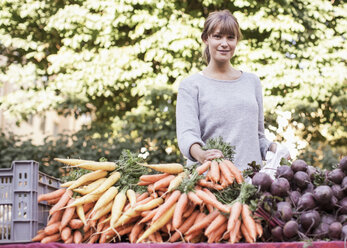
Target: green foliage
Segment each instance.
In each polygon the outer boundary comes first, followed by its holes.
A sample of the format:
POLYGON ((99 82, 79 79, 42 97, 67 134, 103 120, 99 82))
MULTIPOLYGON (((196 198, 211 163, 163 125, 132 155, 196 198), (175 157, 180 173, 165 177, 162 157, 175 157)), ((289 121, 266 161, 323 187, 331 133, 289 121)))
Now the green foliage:
MULTIPOLYGON (((347 24, 347 5, 344 1, 308 0, 289 1, 285 0, 257 1, 251 0, 228 1, 194 0, 190 1, 144 0, 111 1, 107 0, 96 1, 92 0, 79 1, 3 0, 0 4, 0 51, 3 56, 0 63, 0 82, 9 82, 14 91, 8 95, 0 98, 0 108, 16 117, 19 122, 26 120, 30 114, 38 114, 54 109, 61 114, 72 114, 77 117, 84 113, 92 113, 94 117, 91 127, 69 137, 62 135, 55 141, 49 136, 45 141, 45 146, 33 147, 30 141, 22 143, 19 150, 18 137, 1 138, 1 164, 9 164, 11 160, 21 158, 43 161, 44 165, 53 164, 52 157, 59 155, 65 157, 73 156, 88 159, 98 159, 103 156, 109 159, 117 159, 122 148, 129 148, 133 151, 139 151, 143 146, 153 162, 182 162, 183 158, 178 149, 175 130, 175 103, 178 84, 187 75, 202 69, 204 65, 201 54, 203 47, 200 37, 204 19, 210 11, 227 8, 238 18, 244 37, 232 62, 234 66, 243 70, 255 72, 262 80, 264 91, 265 122, 268 128, 277 135, 277 141, 286 141, 286 137, 278 129, 277 114, 288 110, 291 114, 288 126, 295 130, 295 135, 305 141, 307 146, 302 148, 300 156, 309 159, 314 157, 314 151, 319 153, 312 164, 326 166, 339 156, 347 154, 347 139, 346 56, 345 28, 347 24)), ((52 170, 52 174, 58 174, 58 170, 52 170)))

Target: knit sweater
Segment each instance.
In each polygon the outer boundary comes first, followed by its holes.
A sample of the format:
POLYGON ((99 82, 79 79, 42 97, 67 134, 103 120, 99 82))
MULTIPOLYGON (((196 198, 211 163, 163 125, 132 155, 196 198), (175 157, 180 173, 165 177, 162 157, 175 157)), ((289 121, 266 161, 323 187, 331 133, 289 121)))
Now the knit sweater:
POLYGON ((220 80, 209 78, 200 73, 194 74, 184 79, 179 85, 176 109, 176 123, 178 143, 181 153, 188 159, 187 166, 197 162, 189 153, 191 145, 198 142, 202 147, 209 138, 221 136, 223 140, 235 147, 235 151, 234 164, 241 170, 246 169, 248 163, 254 161, 258 164, 263 165, 261 160, 265 160, 265 155, 271 143, 264 135, 264 124, 262 92, 262 87, 259 79, 255 74, 243 72, 237 80, 220 80))

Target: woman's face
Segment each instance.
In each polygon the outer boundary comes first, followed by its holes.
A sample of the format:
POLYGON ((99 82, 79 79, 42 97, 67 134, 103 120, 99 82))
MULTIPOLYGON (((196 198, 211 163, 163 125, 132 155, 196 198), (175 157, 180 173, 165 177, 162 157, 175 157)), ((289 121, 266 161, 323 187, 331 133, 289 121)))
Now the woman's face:
POLYGON ((220 29, 218 26, 212 33, 212 34, 208 36, 207 40, 204 41, 207 46, 208 46, 211 58, 211 62, 213 60, 218 63, 223 63, 230 62, 230 60, 234 54, 236 48, 237 42, 237 38, 232 34, 222 34, 220 33, 220 29))

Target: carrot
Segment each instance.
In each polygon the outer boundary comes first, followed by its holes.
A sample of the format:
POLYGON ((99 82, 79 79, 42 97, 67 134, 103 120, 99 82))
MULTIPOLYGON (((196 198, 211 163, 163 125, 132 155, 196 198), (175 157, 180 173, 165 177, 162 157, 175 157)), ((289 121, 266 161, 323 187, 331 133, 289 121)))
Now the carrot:
POLYGON ((257 237, 261 237, 263 234, 263 230, 262 225, 258 222, 256 222, 256 225, 257 237))
POLYGON ((249 234, 249 238, 254 242, 256 239, 257 233, 256 224, 254 220, 251 215, 251 212, 247 204, 243 204, 242 207, 242 219, 243 225, 246 229, 247 233, 249 234))
POLYGON ((155 237, 156 243, 163 243, 163 241, 162 237, 159 232, 160 231, 158 231, 154 233, 155 237))
POLYGON ((44 232, 47 236, 50 236, 58 232, 59 230, 59 226, 60 228, 61 222, 59 221, 57 222, 56 222, 50 225, 45 227, 44 232))
POLYGON ((140 204, 135 206, 134 209, 136 211, 142 211, 140 212, 150 210, 158 206, 163 203, 163 198, 155 198, 144 204, 140 204))
POLYGON ((230 234, 230 243, 233 244, 237 242, 237 236, 240 231, 241 221, 242 220, 238 219, 235 224, 233 229, 231 229, 230 234))
POLYGON ((129 235, 129 239, 130 243, 135 243, 135 242, 144 226, 144 224, 142 223, 136 223, 131 231, 129 235))
POLYGON ((244 224, 241 224, 241 230, 242 234, 245 239, 246 242, 249 243, 254 243, 254 241, 251 237, 251 236, 246 227, 244 224))
POLYGON ((148 197, 149 195, 149 193, 147 192, 142 193, 141 195, 137 196, 136 201, 138 202, 148 197))
POLYGON ((99 239, 101 235, 99 234, 93 233, 95 234, 92 234, 89 241, 88 240, 88 244, 92 244, 96 243, 99 239))
POLYGON ((227 180, 225 178, 224 174, 222 173, 221 172, 219 182, 222 188, 226 188, 229 184, 227 180))
MULTIPOLYGON (((61 232, 63 228, 67 226, 72 218, 73 214, 74 216, 75 210, 77 208, 73 207, 70 207, 66 208, 64 212, 61 220, 61 224, 59 228, 60 233, 61 232)), ((75 199, 73 198, 71 198, 68 204, 72 204, 73 203, 75 199)))
POLYGON ((92 234, 94 230, 91 228, 89 230, 82 235, 82 239, 81 243, 83 243, 89 239, 92 234))
POLYGON ((213 232, 209 235, 208 239, 208 243, 218 242, 223 233, 226 231, 227 227, 227 223, 225 221, 225 223, 221 225, 217 228, 216 227, 215 232, 213 232))
POLYGON ((111 215, 110 224, 112 227, 117 222, 121 215, 125 204, 126 202, 126 197, 125 192, 123 189, 122 191, 118 193, 114 199, 111 211, 111 215))
POLYGON ((197 205, 188 203, 188 205, 187 210, 183 213, 183 217, 186 218, 190 216, 193 212, 195 210, 195 206, 197 205))
POLYGON ((186 175, 186 173, 184 172, 182 172, 178 174, 174 179, 170 181, 170 183, 168 187, 168 192, 170 192, 176 189, 181 183, 186 175))
POLYGON ((68 165, 72 166, 88 162, 95 162, 90 160, 74 159, 68 159, 58 158, 54 158, 54 160, 65 164, 68 165))
POLYGON ((151 191, 155 191, 155 190, 160 188, 167 187, 171 184, 169 183, 176 177, 173 175, 169 175, 166 177, 161 179, 153 184, 153 190, 151 191))
POLYGON ((217 200, 210 197, 208 194, 201 190, 196 190, 195 194, 207 204, 209 204, 220 210, 222 212, 226 213, 230 213, 230 207, 226 205, 223 204, 217 200))
POLYGON ((208 160, 206 161, 201 165, 196 168, 196 170, 200 176, 202 174, 205 172, 210 168, 211 162, 212 161, 208 160))
POLYGON ((58 233, 48 236, 44 237, 41 241, 41 243, 47 244, 45 243, 55 242, 60 240, 60 233, 58 233))
POLYGON ((59 198, 65 193, 66 189, 65 188, 62 188, 58 189, 54 191, 49 193, 43 194, 38 195, 37 200, 38 202, 50 200, 54 199, 59 198))
POLYGON ((148 186, 148 185, 152 184, 152 182, 139 180, 137 183, 137 185, 142 186, 148 186))
POLYGON ((105 192, 107 190, 119 180, 121 175, 120 174, 119 172, 114 172, 107 178, 106 179, 101 185, 91 192, 91 194, 99 194, 105 192))
POLYGON ((132 208, 130 208, 122 214, 114 225, 110 227, 112 227, 115 228, 130 222, 129 221, 132 219, 132 218, 140 216, 140 213, 136 211, 132 208))
POLYGON ((44 231, 39 233, 34 237, 33 237, 31 241, 33 242, 37 242, 42 240, 43 238, 47 236, 44 231))
POLYGON ((65 207, 68 202, 72 196, 73 192, 70 190, 66 190, 64 194, 63 194, 58 202, 50 209, 49 214, 51 215, 62 208, 65 207))
POLYGON ((90 181, 94 181, 100 178, 102 178, 106 176, 107 175, 107 171, 101 170, 97 170, 84 175, 77 179, 73 184, 68 187, 68 189, 74 189, 90 181))
POLYGON ((232 229, 234 229, 235 225, 239 218, 241 214, 242 210, 242 203, 238 202, 233 203, 230 210, 230 214, 228 222, 228 229, 227 227, 228 232, 232 232, 232 229))
POLYGON ((75 244, 78 244, 82 242, 82 238, 83 238, 82 234, 79 230, 75 230, 74 235, 73 233, 74 240, 73 240, 75 244))
POLYGON ((120 230, 118 233, 120 236, 127 234, 129 234, 134 227, 134 225, 132 224, 120 230))
POLYGON ((70 238, 71 234, 71 228, 66 226, 67 227, 64 227, 61 231, 61 239, 64 241, 68 240, 70 238))
POLYGON ((194 239, 202 234, 200 231, 196 231, 198 232, 194 232, 188 235, 185 235, 184 238, 185 241, 190 243, 194 242, 194 239))
POLYGON ((206 187, 211 188, 217 190, 223 190, 223 187, 220 185, 216 184, 212 182, 210 182, 204 179, 200 179, 199 181, 198 179, 198 185, 203 186, 201 187, 206 187))
POLYGON ((88 194, 92 192, 100 186, 106 179, 105 177, 101 178, 100 178, 92 182, 87 185, 82 186, 81 188, 77 188, 73 189, 73 191, 81 194, 84 195, 88 194))
POLYGON ((76 199, 75 200, 73 203, 68 205, 68 207, 78 206, 79 205, 83 205, 89 203, 95 202, 96 201, 100 198, 101 194, 94 194, 90 193, 90 194, 85 195, 80 198, 76 199))
POLYGON ((219 211, 218 210, 214 210, 214 211, 210 213, 201 221, 193 225, 188 229, 186 233, 187 235, 197 231, 205 228, 219 215, 219 211))
POLYGON ((64 210, 59 210, 57 211, 51 215, 49 220, 46 225, 47 225, 47 226, 56 222, 61 221, 61 220, 64 210))
POLYGON ((190 191, 187 195, 189 199, 193 204, 197 205, 201 205, 203 202, 194 192, 190 191))
POLYGON ((186 193, 183 193, 179 198, 177 202, 177 203, 173 216, 172 225, 173 223, 173 228, 176 229, 182 224, 183 214, 188 204, 188 197, 186 193))
POLYGON ((233 183, 235 177, 234 176, 231 172, 227 165, 226 166, 225 160, 222 160, 219 164, 220 171, 221 171, 224 176, 225 180, 229 183, 227 184, 230 185, 233 183))
POLYGON ((59 187, 66 188, 73 184, 75 181, 74 180, 72 181, 68 181, 59 185, 61 186, 59 187))
POLYGON ((157 212, 158 210, 158 208, 157 208, 155 209, 154 209, 143 218, 141 220, 139 223, 143 223, 147 222, 153 218, 157 212))
POLYGON ((50 205, 54 205, 60 200, 60 196, 59 198, 56 198, 51 200, 47 200, 47 204, 50 205))
POLYGON ((78 229, 82 228, 84 224, 82 220, 78 219, 71 219, 69 223, 69 227, 72 229, 78 229))
POLYGON ((160 174, 146 175, 144 175, 140 176, 139 180, 147 182, 153 183, 169 175, 168 173, 164 173, 160 174))
POLYGON ((219 181, 220 177, 220 172, 219 168, 218 163, 216 160, 212 160, 211 163, 210 168, 211 178, 214 183, 217 183, 219 181))
POLYGON ((186 232, 193 224, 199 213, 199 211, 194 211, 183 223, 174 234, 170 237, 169 242, 174 242, 178 240, 181 236, 181 234, 186 232))
POLYGON ((112 171, 116 169, 116 164, 113 162, 84 162, 86 163, 82 163, 71 167, 76 167, 85 169, 90 170, 96 171, 97 170, 112 171))
POLYGON ((152 219, 152 223, 158 220, 164 213, 166 211, 171 208, 171 206, 177 202, 181 194, 181 192, 177 190, 173 191, 175 192, 172 192, 171 196, 166 200, 164 204, 160 205, 157 212, 153 218, 152 219))
POLYGON ((135 205, 136 201, 136 194, 134 190, 130 189, 128 189, 126 193, 128 199, 130 203, 130 206, 133 207, 135 205))
POLYGON ((66 244, 74 243, 73 242, 73 235, 72 235, 65 241, 63 242, 66 244))
POLYGON ((110 211, 111 213, 113 202, 111 201, 108 203, 103 207, 99 209, 95 212, 94 213, 92 218, 90 219, 92 220, 96 220, 100 219, 103 215, 108 214, 110 211))
MULTIPOLYGON (((175 203, 170 206, 170 207, 158 220, 151 225, 150 226, 137 241, 136 243, 138 243, 145 239, 146 238, 151 234, 155 232, 161 228, 168 222, 169 222, 173 215, 174 210, 176 205, 176 203, 175 203)), ((175 190, 174 192, 176 192, 175 190)))
POLYGON ((206 188, 201 189, 206 193, 212 198, 216 200, 217 200, 216 196, 208 189, 206 188))
POLYGON ((225 164, 226 164, 230 171, 232 173, 236 180, 239 184, 243 182, 243 178, 241 172, 230 160, 225 159, 223 160, 225 164))
POLYGON ((206 236, 210 236, 208 235, 217 229, 227 221, 227 219, 224 215, 220 214, 218 214, 218 216, 209 224, 204 233, 206 236))
POLYGON ((141 164, 141 165, 152 169, 161 172, 171 174, 177 174, 181 172, 183 172, 184 169, 182 165, 177 163, 169 163, 165 164, 141 164))
POLYGON ((94 209, 93 207, 93 212, 94 212, 105 206, 114 199, 118 192, 118 188, 114 187, 116 186, 112 186, 103 193, 102 194, 95 204, 94 209))

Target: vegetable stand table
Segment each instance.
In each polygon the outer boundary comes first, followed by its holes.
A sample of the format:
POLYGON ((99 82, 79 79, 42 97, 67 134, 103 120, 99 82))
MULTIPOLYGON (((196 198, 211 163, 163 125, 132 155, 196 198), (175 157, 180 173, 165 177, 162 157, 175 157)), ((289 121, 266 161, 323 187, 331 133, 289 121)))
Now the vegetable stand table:
POLYGON ((308 247, 317 248, 344 248, 344 241, 330 241, 328 242, 314 242, 310 243, 304 242, 284 242, 262 243, 249 244, 247 243, 229 244, 213 243, 215 244, 202 243, 198 243, 194 244, 190 243, 164 243, 160 244, 150 243, 135 244, 127 243, 119 243, 97 244, 74 244, 52 243, 45 244, 37 243, 15 244, 10 244, 2 245, 1 248, 116 248, 114 247, 121 248, 283 248, 281 247, 290 248, 310 248, 308 247))

